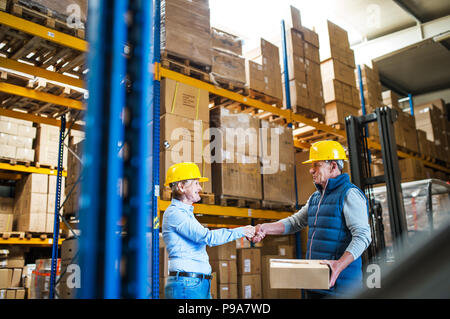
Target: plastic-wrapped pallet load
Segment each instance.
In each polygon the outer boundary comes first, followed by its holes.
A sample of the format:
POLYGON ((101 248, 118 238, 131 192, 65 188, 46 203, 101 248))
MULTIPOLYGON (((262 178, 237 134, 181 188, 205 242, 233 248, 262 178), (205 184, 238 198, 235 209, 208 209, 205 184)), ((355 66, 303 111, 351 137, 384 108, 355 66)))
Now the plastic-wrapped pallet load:
POLYGON ((161 50, 178 57, 188 59, 203 66, 211 66, 211 47, 210 24, 210 12, 208 0, 163 0, 161 3, 161 50))
MULTIPOLYGON (((51 265, 52 259, 36 259, 36 267, 32 274, 30 288, 30 299, 49 299, 50 289, 51 265)), ((57 263, 56 282, 59 278, 61 269, 61 259, 58 259, 57 263)), ((59 293, 59 289, 58 285, 54 288, 58 295, 59 293)), ((56 293, 55 296, 57 298, 56 293)))
POLYGON ((239 87, 243 87, 246 81, 245 70, 245 60, 242 56, 242 40, 238 37, 223 31, 216 28, 211 28, 212 50, 212 61, 211 78, 213 82, 219 82, 217 83, 225 82, 239 87))

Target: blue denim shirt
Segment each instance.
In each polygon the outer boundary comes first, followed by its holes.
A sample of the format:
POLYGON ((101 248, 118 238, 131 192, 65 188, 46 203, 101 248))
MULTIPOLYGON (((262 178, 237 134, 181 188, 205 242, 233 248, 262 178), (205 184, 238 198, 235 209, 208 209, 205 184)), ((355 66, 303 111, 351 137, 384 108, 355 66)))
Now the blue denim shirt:
POLYGON ((224 244, 239 238, 244 237, 244 231, 243 227, 231 229, 224 229, 210 230, 204 227, 198 222, 193 213, 194 206, 185 204, 178 200, 172 199, 171 203, 163 215, 162 230, 162 235, 168 252, 169 260, 169 271, 176 271, 193 272, 207 274, 211 274, 211 267, 209 263, 209 257, 206 251, 206 245, 211 247, 224 244))

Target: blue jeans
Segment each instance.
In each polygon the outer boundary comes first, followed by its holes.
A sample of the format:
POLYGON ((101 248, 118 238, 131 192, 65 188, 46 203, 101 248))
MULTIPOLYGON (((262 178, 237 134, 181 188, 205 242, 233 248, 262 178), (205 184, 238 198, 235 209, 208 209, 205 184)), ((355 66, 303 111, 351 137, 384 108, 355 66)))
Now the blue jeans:
POLYGON ((211 299, 210 288, 210 279, 205 279, 188 277, 176 276, 169 276, 165 288, 165 299, 211 299))

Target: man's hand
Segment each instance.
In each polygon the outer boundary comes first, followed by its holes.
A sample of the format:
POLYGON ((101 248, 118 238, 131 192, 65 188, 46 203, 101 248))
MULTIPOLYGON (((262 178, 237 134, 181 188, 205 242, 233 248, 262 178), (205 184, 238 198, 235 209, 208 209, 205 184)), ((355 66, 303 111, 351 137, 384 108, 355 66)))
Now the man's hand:
POLYGON ((255 235, 252 239, 253 244, 254 243, 258 243, 265 237, 266 233, 263 228, 263 225, 265 224, 259 224, 255 226, 256 231, 255 235))
POLYGON ((334 286, 337 279, 340 274, 350 263, 354 261, 353 255, 349 252, 345 251, 341 258, 338 260, 323 260, 319 263, 328 265, 331 269, 330 286, 330 288, 334 286))
POLYGON ((244 236, 250 241, 254 238, 256 231, 254 226, 249 225, 244 227, 244 236))

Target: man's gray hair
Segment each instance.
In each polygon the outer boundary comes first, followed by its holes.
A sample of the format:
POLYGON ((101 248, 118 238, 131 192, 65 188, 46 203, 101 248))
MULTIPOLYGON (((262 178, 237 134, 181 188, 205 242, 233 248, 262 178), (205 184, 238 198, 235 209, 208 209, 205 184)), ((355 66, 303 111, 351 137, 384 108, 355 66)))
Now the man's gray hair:
POLYGON ((193 181, 193 179, 189 179, 191 180, 185 180, 174 182, 169 185, 171 189, 172 193, 172 198, 179 199, 181 198, 182 194, 179 190, 178 183, 182 183, 184 185, 191 184, 189 183, 193 181))
POLYGON ((336 162, 337 165, 339 170, 341 171, 339 172, 342 172, 344 167, 344 161, 342 160, 328 160, 326 161, 327 163, 336 162))

